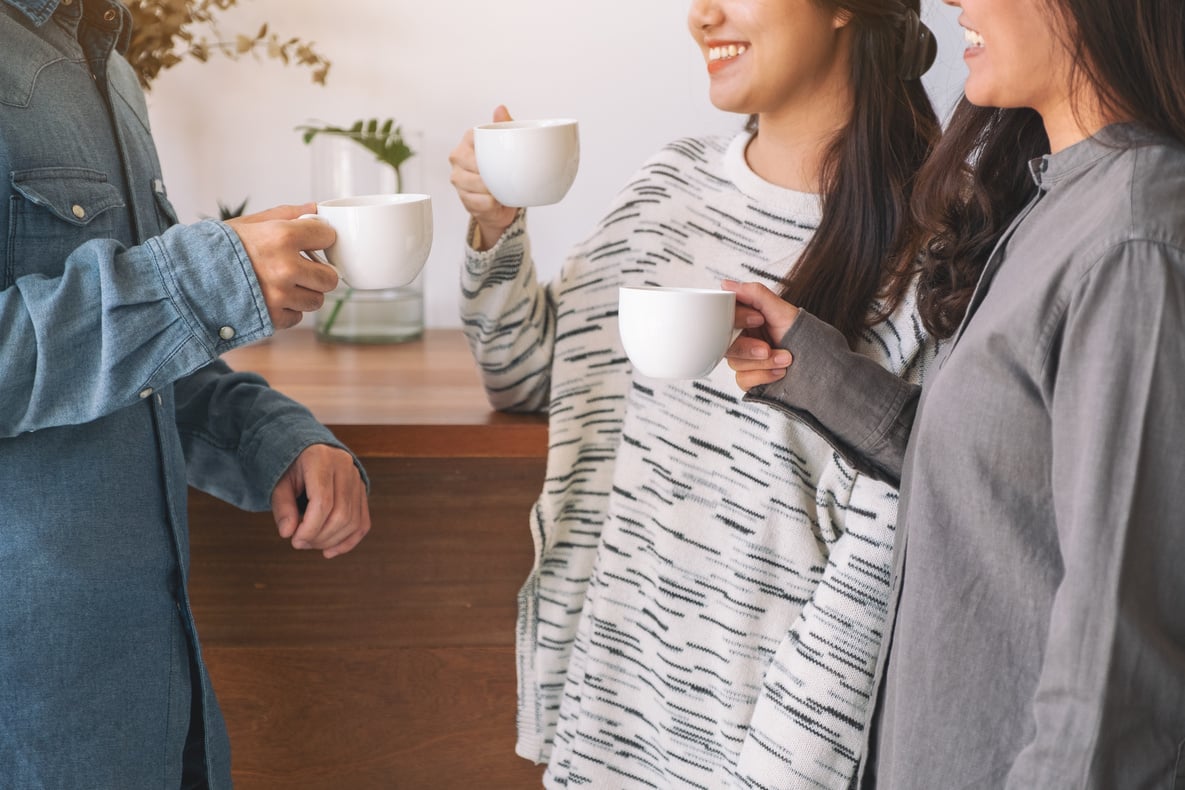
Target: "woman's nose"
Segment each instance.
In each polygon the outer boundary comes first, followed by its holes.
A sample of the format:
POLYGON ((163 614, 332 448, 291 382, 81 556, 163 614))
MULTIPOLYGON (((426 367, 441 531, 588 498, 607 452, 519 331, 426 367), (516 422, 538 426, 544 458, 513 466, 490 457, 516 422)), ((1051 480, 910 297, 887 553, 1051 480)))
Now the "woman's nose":
POLYGON ((693 33, 707 29, 719 24, 723 17, 719 0, 692 0, 688 17, 688 23, 693 33))

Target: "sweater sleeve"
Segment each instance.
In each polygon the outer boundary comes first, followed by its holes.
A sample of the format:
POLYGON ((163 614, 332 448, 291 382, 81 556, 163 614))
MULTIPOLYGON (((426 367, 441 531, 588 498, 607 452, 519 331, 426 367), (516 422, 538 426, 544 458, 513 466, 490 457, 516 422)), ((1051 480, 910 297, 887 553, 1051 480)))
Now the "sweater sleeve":
POLYGON ((491 249, 480 253, 467 244, 465 264, 461 274, 461 316, 463 329, 478 367, 491 405, 498 410, 524 412, 545 410, 549 402, 552 358, 555 344, 556 304, 549 288, 538 282, 526 228, 526 212, 521 210, 515 220, 491 249))
POLYGON ((781 345, 793 354, 793 363, 783 380, 751 389, 745 399, 770 405, 803 422, 813 429, 858 471, 877 479, 899 486, 906 448, 922 387, 902 379, 867 357, 850 350, 841 332, 803 310, 783 339, 781 345))
MULTIPOLYGON (((842 534, 830 545, 822 578, 787 635, 778 646, 762 682, 762 686, 737 763, 737 775, 745 781, 744 787, 790 790, 807 787, 847 790, 857 770, 867 738, 865 728, 872 699, 876 665, 886 622, 898 492, 889 485, 856 474, 842 534)), ((852 474, 850 467, 838 461, 833 472, 852 474)))
MULTIPOLYGON (((847 790, 863 756, 876 667, 886 625, 899 497, 896 486, 855 471, 838 452, 820 478, 819 490, 847 491, 846 500, 819 503, 842 514, 843 529, 829 546, 822 577, 770 663, 738 761, 737 774, 754 787, 791 790, 805 786, 847 790)), ((895 390, 918 384, 935 357, 936 343, 919 334, 903 356, 887 360, 889 371, 862 354, 852 354, 851 364, 861 370, 869 361, 869 372, 899 382, 895 390)), ((812 331, 837 344, 834 353, 850 354, 840 333, 806 313, 797 343, 812 331)), ((905 305, 889 333, 900 338, 915 314, 905 305)))

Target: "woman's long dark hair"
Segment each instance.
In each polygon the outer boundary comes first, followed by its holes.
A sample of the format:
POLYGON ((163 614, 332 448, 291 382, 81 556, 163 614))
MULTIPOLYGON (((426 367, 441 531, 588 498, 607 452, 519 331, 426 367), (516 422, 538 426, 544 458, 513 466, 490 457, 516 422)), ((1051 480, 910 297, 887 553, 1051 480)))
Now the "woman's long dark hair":
MULTIPOLYGON (((1034 192, 1027 161, 1051 151, 1041 118, 1031 109, 978 108, 963 99, 956 109, 939 146, 919 174, 913 209, 919 226, 929 239, 922 278, 919 283, 919 305, 925 327, 938 338, 952 335, 963 318, 976 283, 999 236, 1034 192)), ((1074 58, 1073 84, 1085 86, 1099 96, 1104 117, 1131 121, 1185 143, 1185 2, 1181 0, 1045 0, 1045 7, 1062 22, 1062 41, 1074 58)))
POLYGON ((937 142, 942 128, 919 78, 933 61, 936 49, 932 33, 918 20, 919 0, 819 0, 822 4, 850 14, 852 107, 852 117, 831 143, 823 161, 822 221, 783 285, 782 296, 838 328, 852 344, 860 334, 892 312, 911 286, 919 237, 908 213, 915 175, 937 142))

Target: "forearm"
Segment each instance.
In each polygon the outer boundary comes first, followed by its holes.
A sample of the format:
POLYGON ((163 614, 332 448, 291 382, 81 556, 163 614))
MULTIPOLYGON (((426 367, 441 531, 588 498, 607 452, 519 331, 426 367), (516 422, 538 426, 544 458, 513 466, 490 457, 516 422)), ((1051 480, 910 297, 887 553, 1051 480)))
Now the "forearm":
MULTIPOLYGON (((275 484, 300 453, 312 444, 324 444, 350 451, 303 406, 269 387, 263 378, 253 373, 232 371, 221 359, 176 382, 177 424, 186 458, 188 480, 191 485, 247 510, 267 510, 275 484)), ((366 474, 356 457, 354 462, 365 482, 366 474)))
POLYGON ((0 436, 49 427, 88 422, 125 407, 203 366, 227 350, 271 334, 272 327, 249 261, 234 236, 218 223, 206 222, 174 228, 138 247, 126 249, 110 239, 88 242, 69 256, 60 277, 25 276, 0 294, 0 319, 6 372, 0 382, 0 436))
POLYGON ((521 214, 494 247, 484 253, 468 248, 461 278, 461 314, 463 328, 482 377, 491 405, 500 410, 515 411, 537 411, 545 409, 549 401, 551 363, 555 340, 555 306, 547 289, 538 282, 525 229, 525 216, 521 214))
POLYGON ((792 353, 793 361, 785 377, 780 381, 754 388, 746 395, 746 399, 772 406, 805 423, 822 437, 858 471, 896 486, 900 484, 903 461, 921 390, 920 386, 906 382, 871 359, 849 349, 841 333, 803 310, 780 344, 792 353))

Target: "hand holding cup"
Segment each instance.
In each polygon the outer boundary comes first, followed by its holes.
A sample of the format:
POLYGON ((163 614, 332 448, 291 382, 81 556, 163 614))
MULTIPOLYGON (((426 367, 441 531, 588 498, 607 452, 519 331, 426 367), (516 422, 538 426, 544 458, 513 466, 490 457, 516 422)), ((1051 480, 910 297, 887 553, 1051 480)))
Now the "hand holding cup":
POLYGON ((322 305, 325 293, 336 287, 339 277, 331 270, 301 256, 302 250, 331 245, 334 239, 334 230, 323 225, 296 221, 313 206, 281 206, 230 220, 226 223, 237 235, 250 260, 273 325, 278 329, 289 328, 299 323, 304 313, 316 310, 322 305))
MULTIPOLYGON (((479 250, 486 250, 493 246, 515 219, 518 209, 501 203, 493 196, 483 180, 478 168, 474 143, 474 129, 469 128, 449 157, 451 168, 450 180, 456 190, 464 208, 472 217, 478 228, 480 235, 479 250)), ((500 105, 493 113, 493 122, 503 122, 513 120, 506 107, 500 105)))
POLYGON ((736 294, 736 328, 745 332, 736 338, 725 354, 730 367, 735 371, 738 385, 743 391, 782 379, 793 360, 790 352, 779 347, 783 339, 798 316, 800 310, 760 283, 741 283, 725 280, 721 287, 736 294))

